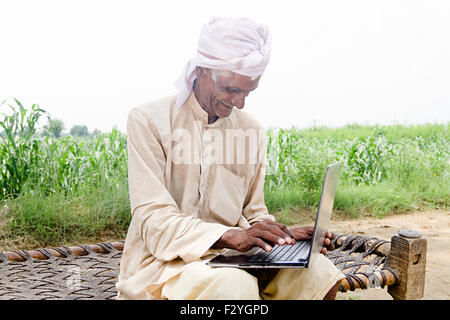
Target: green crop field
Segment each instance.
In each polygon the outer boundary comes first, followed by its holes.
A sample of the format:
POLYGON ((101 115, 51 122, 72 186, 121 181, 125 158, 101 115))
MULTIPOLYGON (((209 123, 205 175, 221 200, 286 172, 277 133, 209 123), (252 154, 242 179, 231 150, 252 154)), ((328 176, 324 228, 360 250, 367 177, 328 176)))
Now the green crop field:
MULTIPOLYGON (((373 126, 351 125, 342 128, 272 129, 267 132, 268 165, 265 188, 265 198, 268 209, 284 223, 291 224, 301 220, 300 212, 314 212, 318 202, 326 165, 341 160, 343 165, 335 202, 336 211, 346 216, 355 218, 365 215, 379 216, 401 212, 440 208, 448 209, 450 195, 449 168, 450 162, 449 123, 409 126, 396 125, 388 126, 373 126)), ((65 137, 55 138, 40 135, 39 120, 48 116, 46 112, 35 105, 29 108, 24 107, 16 99, 13 104, 1 103, 0 111, 0 246, 13 248, 18 246, 25 248, 62 245, 91 239, 95 241, 101 237, 124 239, 130 219, 127 176, 127 143, 125 134, 115 129, 106 134, 101 134, 94 138, 65 137)))
POLYGON ((268 130, 268 169, 266 178, 265 193, 266 204, 271 211, 281 211, 286 223, 296 222, 295 218, 288 214, 291 208, 310 207, 313 211, 319 200, 326 165, 340 160, 343 164, 335 201, 335 209, 344 212, 349 217, 358 217, 364 215, 381 216, 392 213, 435 208, 448 208, 450 196, 449 166, 450 162, 449 123, 443 124, 408 126, 395 125, 389 126, 371 126, 351 125, 338 129, 323 128, 279 130, 268 130))

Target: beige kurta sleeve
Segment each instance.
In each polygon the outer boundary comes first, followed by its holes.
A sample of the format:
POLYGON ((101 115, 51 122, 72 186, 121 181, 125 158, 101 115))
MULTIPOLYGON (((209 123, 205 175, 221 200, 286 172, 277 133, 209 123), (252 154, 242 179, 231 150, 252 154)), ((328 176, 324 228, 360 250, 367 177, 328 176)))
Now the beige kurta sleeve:
POLYGON ((255 174, 251 181, 244 205, 243 214, 250 225, 262 220, 267 219, 275 221, 275 217, 269 214, 264 200, 264 189, 265 177, 267 162, 267 144, 265 130, 260 129, 258 137, 258 145, 257 160, 255 170, 255 174))
POLYGON ((166 188, 164 176, 166 164, 166 151, 162 145, 161 139, 162 135, 155 123, 139 109, 135 108, 130 111, 127 124, 128 146, 128 167, 130 200, 132 219, 131 226, 145 244, 150 253, 161 261, 169 261, 180 257, 187 263, 198 259, 207 252, 217 239, 230 228, 216 223, 207 223, 186 213, 180 212, 176 203, 166 188))

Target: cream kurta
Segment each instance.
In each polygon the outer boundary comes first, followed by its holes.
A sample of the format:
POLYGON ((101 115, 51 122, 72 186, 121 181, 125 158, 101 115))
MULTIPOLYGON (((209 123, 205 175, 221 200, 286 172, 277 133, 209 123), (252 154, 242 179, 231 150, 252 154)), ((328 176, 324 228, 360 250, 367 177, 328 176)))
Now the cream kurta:
POLYGON ((135 108, 130 111, 127 125, 129 185, 132 218, 126 238, 117 286, 119 299, 159 299, 163 283, 181 272, 187 267, 212 257, 218 250, 209 249, 228 229, 237 227, 246 228, 258 221, 265 219, 274 220, 265 207, 263 194, 266 158, 266 145, 264 129, 249 114, 235 108, 229 117, 218 119, 215 123, 208 125, 208 114, 200 107, 193 92, 181 107, 175 107, 176 96, 135 108))

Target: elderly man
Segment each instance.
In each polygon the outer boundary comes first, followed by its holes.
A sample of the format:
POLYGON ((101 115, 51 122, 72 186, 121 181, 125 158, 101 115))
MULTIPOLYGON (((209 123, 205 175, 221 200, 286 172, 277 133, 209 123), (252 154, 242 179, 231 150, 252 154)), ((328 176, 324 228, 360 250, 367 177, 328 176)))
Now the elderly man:
MULTIPOLYGON (((246 18, 214 18, 202 28, 196 58, 188 62, 177 83, 178 94, 131 110, 127 125, 129 156, 129 183, 132 217, 126 239, 117 286, 119 299, 312 299, 335 298, 336 285, 343 275, 326 257, 320 255, 310 269, 284 269, 271 273, 247 271, 235 268, 211 268, 205 264, 208 260, 224 250, 246 251, 258 246, 269 252, 275 242, 281 245, 292 244, 295 240, 311 238, 312 227, 290 229, 276 222, 265 206, 263 193, 266 163, 265 135, 260 125, 249 115, 241 110, 249 93, 255 90, 269 60, 271 43, 267 27, 246 18)), ((324 243, 331 246, 329 238, 324 243)))

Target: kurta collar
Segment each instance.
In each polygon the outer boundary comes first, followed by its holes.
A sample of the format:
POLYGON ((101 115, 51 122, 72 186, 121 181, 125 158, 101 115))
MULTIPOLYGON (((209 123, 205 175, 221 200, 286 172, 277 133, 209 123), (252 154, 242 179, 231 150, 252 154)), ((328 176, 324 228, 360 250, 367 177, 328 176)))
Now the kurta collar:
POLYGON ((210 124, 208 124, 208 113, 204 110, 196 99, 194 91, 192 91, 189 97, 185 103, 185 105, 189 106, 193 111, 196 118, 200 120, 204 126, 214 128, 212 127, 217 127, 226 119, 222 118, 218 118, 214 123, 210 124))

